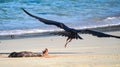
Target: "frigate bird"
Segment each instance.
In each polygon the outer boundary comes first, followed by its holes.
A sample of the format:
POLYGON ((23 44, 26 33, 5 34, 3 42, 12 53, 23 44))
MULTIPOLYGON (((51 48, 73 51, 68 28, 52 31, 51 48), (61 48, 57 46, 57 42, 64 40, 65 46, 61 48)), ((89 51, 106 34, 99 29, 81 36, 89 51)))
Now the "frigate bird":
POLYGON ((120 36, 118 36, 107 34, 100 32, 87 29, 78 30, 73 28, 71 28, 60 22, 55 21, 51 20, 48 20, 34 15, 30 13, 23 8, 22 9, 23 11, 30 16, 34 18, 39 20, 41 22, 48 25, 54 25, 64 30, 65 31, 61 31, 53 34, 55 35, 59 35, 63 36, 68 37, 67 39, 64 47, 66 47, 69 42, 71 42, 72 39, 84 39, 78 35, 80 34, 78 33, 87 34, 92 34, 93 36, 102 37, 110 37, 119 38, 120 40, 120 36))

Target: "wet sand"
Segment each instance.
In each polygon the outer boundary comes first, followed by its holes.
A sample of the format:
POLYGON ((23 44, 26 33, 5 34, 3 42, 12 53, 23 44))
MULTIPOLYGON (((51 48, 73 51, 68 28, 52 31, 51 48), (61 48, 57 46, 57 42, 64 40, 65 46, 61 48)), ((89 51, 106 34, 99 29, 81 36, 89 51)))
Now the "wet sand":
MULTIPOLYGON (((85 39, 83 40, 73 40, 73 41, 69 43, 67 48, 64 48, 64 46, 66 39, 65 37, 54 36, 50 37, 43 37, 20 39, 5 40, 1 40, 0 47, 0 67, 35 67, 120 67, 120 39, 110 38, 100 38, 94 37, 90 35, 80 35, 85 39), (10 53, 14 51, 29 51, 41 53, 45 48, 48 48, 49 52, 49 56, 47 57, 35 57, 11 58, 7 58, 8 54, 1 54, 4 53, 10 53)), ((115 31, 117 32, 105 32, 107 33, 120 36, 120 31, 115 31)))

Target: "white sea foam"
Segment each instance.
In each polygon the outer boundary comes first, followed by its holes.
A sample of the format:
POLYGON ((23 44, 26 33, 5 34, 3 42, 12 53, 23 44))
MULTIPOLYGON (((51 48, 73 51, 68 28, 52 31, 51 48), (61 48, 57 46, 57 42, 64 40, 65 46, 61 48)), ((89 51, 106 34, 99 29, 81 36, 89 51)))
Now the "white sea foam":
MULTIPOLYGON (((40 34, 47 32, 49 33, 50 32, 61 31, 63 29, 58 29, 60 28, 56 29, 48 29, 44 30, 38 29, 31 29, 17 30, 4 30, 0 31, 0 36, 14 35, 18 35, 31 34, 39 33, 40 34)), ((95 29, 102 27, 100 28, 105 27, 110 27, 115 26, 113 27, 120 25, 120 24, 112 24, 110 25, 95 26, 90 26, 86 27, 88 26, 80 27, 73 27, 76 29, 86 29, 97 28, 95 29)), ((112 29, 112 28, 111 27, 111 29, 112 29)))

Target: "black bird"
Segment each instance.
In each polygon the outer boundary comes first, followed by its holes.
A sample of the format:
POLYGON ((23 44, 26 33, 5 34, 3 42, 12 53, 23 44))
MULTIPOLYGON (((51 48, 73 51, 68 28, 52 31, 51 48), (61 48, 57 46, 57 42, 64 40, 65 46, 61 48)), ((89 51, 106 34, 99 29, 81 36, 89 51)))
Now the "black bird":
POLYGON ((87 29, 79 30, 71 28, 60 22, 55 21, 51 20, 48 20, 37 16, 33 15, 24 9, 22 8, 23 11, 30 16, 37 19, 45 24, 52 25, 54 25, 62 29, 64 29, 64 31, 59 31, 61 32, 54 33, 54 35, 59 35, 63 36, 68 37, 66 41, 66 43, 64 47, 66 47, 69 42, 71 42, 72 39, 84 39, 78 35, 79 33, 86 34, 92 34, 93 36, 102 37, 110 37, 119 38, 120 40, 120 36, 116 36, 107 34, 100 32, 95 31, 87 29))

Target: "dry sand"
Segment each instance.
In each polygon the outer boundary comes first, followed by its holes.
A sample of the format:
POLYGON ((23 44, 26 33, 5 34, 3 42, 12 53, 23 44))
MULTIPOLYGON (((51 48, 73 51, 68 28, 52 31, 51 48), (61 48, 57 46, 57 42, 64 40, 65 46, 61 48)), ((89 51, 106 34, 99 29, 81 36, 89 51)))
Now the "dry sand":
MULTIPOLYGON (((73 41, 69 43, 67 48, 64 48, 64 43, 65 45, 66 38, 57 36, 51 37, 43 37, 33 38, 9 40, 1 40, 0 47, 0 53, 4 53, 16 51, 25 51, 40 52, 46 48, 50 49, 49 50, 49 57, 40 57, 18 58, 7 58, 8 54, 0 54, 0 67, 120 67, 120 39, 110 38, 100 38, 94 37, 90 35, 80 35, 85 39, 83 40, 73 40, 73 41)), ((111 34, 120 36, 120 31, 116 31, 118 32, 108 32, 111 34)))

